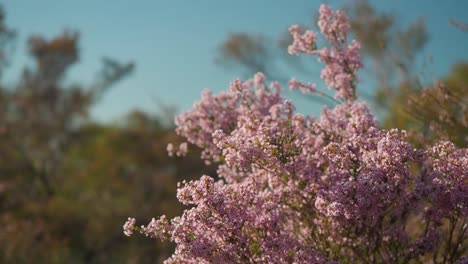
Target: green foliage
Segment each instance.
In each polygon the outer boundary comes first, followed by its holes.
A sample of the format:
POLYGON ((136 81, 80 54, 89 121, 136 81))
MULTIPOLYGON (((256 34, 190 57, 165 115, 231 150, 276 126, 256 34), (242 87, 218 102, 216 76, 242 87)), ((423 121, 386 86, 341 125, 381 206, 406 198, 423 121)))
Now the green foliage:
MULTIPOLYGON (((69 86, 64 81, 71 66, 78 62, 79 54, 78 44, 79 36, 76 32, 67 31, 52 39, 35 36, 29 39, 29 52, 36 64, 34 68, 26 68, 16 84, 10 85, 0 84, 0 226, 0 263, 154 263, 166 258, 174 251, 171 245, 156 243, 146 238, 128 240, 122 233, 122 224, 129 215, 137 215, 141 219, 149 220, 155 214, 167 213, 171 217, 181 213, 183 209, 174 196, 177 181, 199 177, 203 172, 215 175, 199 159, 199 151, 193 149, 187 159, 169 158, 166 151, 167 143, 179 141, 172 129, 162 125, 159 119, 140 112, 133 112, 116 125, 97 124, 90 121, 87 114, 89 110, 113 84, 129 75, 135 66, 131 63, 122 64, 112 59, 105 59, 96 80, 88 86, 78 83, 69 86)), ((5 27, 3 14, 0 10, 0 66, 6 66, 5 59, 10 52, 5 47, 11 44, 13 31, 5 27)))
MULTIPOLYGON (((149 219, 152 215, 165 213, 171 216, 179 215, 183 209, 174 196, 177 182, 183 179, 196 179, 203 171, 210 172, 199 160, 197 150, 184 159, 167 157, 166 146, 168 142, 177 142, 178 138, 171 129, 162 127, 157 119, 153 119, 142 113, 134 113, 129 116, 124 125, 108 125, 90 124, 82 127, 76 131, 74 140, 66 150, 59 175, 64 175, 55 185, 55 192, 49 196, 26 201, 7 211, 3 207, 1 222, 5 228, 0 233, 0 243, 5 250, 1 262, 28 263, 33 260, 37 263, 113 263, 153 263, 165 258, 172 252, 173 247, 145 238, 127 240, 122 233, 122 223, 128 215, 138 215, 140 219, 149 219)), ((11 195, 9 188, 1 196, 11 195)), ((13 186, 17 182, 13 181, 9 184, 13 186)))
POLYGON ((405 129, 411 132, 413 143, 420 145, 425 145, 430 144, 442 139, 448 139, 460 147, 468 147, 468 141, 468 111, 467 107, 468 103, 468 62, 456 64, 450 72, 447 77, 431 86, 421 88, 413 83, 402 83, 395 90, 390 100, 388 112, 383 124, 386 128, 393 127, 397 127, 401 129, 405 129))

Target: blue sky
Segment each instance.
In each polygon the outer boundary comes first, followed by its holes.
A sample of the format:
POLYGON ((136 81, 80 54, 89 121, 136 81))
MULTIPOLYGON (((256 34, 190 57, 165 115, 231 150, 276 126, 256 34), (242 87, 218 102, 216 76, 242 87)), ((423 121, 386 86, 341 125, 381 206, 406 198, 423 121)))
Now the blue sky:
MULTIPOLYGON (((136 108, 152 112, 158 111, 156 100, 177 106, 179 110, 187 109, 198 99, 203 88, 207 87, 215 91, 224 90, 237 74, 232 71, 227 71, 213 63, 217 45, 225 39, 230 32, 244 32, 263 33, 271 37, 275 37, 292 23, 310 23, 312 11, 317 10, 322 1, 314 0, 276 0, 238 0, 234 1, 208 0, 82 0, 78 1, 64 0, 3 0, 7 24, 18 31, 19 37, 15 53, 12 58, 13 64, 6 74, 6 81, 14 81, 21 68, 28 63, 25 41, 30 34, 38 34, 51 38, 67 29, 77 29, 81 35, 80 47, 81 53, 80 64, 74 67, 69 76, 70 80, 90 82, 100 66, 100 60, 104 55, 124 61, 134 61, 137 69, 132 76, 121 82, 106 94, 102 101, 92 109, 92 116, 102 121, 111 121, 136 108)), ((430 41, 422 56, 432 55, 434 59, 433 70, 436 76, 441 76, 447 72, 453 63, 462 59, 468 59, 468 33, 454 29, 447 21, 451 18, 467 23, 468 1, 460 0, 439 1, 435 0, 406 0, 378 1, 370 1, 380 10, 397 14, 402 25, 423 16, 429 29, 430 41)), ((344 1, 328 1, 334 7, 340 7, 344 1)), ((307 80, 316 81, 318 76, 311 76, 307 80)))

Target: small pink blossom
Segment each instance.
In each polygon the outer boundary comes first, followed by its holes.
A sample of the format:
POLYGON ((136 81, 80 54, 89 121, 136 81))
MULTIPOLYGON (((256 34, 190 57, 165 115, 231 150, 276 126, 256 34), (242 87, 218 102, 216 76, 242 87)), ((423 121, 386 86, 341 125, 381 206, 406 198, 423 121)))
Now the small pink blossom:
POLYGON ((316 92, 316 84, 308 83, 305 84, 301 82, 296 80, 297 79, 293 78, 288 82, 288 84, 291 90, 298 90, 302 92, 304 94, 312 94, 316 92))
POLYGON ((127 236, 131 236, 133 234, 134 230, 135 222, 136 222, 135 218, 130 218, 130 216, 123 226, 124 234, 127 236))
POLYGON ((166 150, 167 150, 169 156, 172 157, 174 154, 174 147, 172 143, 169 143, 167 146, 166 150))
POLYGON ((178 151, 176 153, 177 156, 185 156, 188 152, 188 146, 187 142, 184 142, 180 144, 179 147, 178 151))

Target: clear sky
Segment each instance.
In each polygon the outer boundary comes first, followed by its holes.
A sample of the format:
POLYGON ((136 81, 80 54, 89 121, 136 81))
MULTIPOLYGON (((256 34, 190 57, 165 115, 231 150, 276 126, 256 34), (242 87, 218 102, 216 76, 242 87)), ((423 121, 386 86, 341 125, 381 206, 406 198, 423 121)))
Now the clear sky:
MULTIPOLYGON (((318 8, 322 1, 313 0, 155 0, 0 0, 6 12, 7 25, 17 30, 19 37, 13 60, 13 66, 6 72, 6 80, 14 81, 22 66, 28 63, 25 42, 29 35, 37 33, 51 38, 67 29, 77 29, 81 35, 80 47, 81 53, 80 64, 74 67, 70 75, 71 80, 90 81, 100 66, 100 60, 104 55, 124 61, 134 61, 137 69, 132 76, 116 85, 92 111, 92 116, 100 120, 113 120, 133 109, 137 108, 154 112, 158 110, 155 98, 167 104, 174 104, 181 110, 189 108, 194 101, 198 99, 203 88, 208 87, 215 91, 224 90, 236 75, 213 63, 217 45, 225 39, 230 32, 258 32, 273 37, 286 29, 290 24, 311 22, 311 13, 318 8)), ((422 55, 432 55, 434 59, 434 71, 437 77, 445 74, 453 63, 462 59, 468 59, 468 33, 457 30, 447 22, 451 18, 468 24, 468 0, 395 0, 387 1, 370 1, 379 10, 396 13, 403 24, 414 20, 418 17, 424 17, 430 36, 430 41, 422 55)), ((328 1, 334 7, 340 7, 344 1, 328 1)), ((309 81, 316 81, 318 76, 310 76, 309 81)))

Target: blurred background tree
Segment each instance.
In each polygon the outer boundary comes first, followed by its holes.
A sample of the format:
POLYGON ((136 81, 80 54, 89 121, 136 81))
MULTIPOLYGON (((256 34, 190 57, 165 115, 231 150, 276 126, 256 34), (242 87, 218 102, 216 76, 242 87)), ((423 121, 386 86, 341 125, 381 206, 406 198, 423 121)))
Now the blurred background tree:
MULTIPOLYGON (((174 195, 177 181, 199 177, 204 172, 214 174, 198 158, 199 153, 195 151, 185 159, 169 158, 166 151, 167 143, 179 141, 171 127, 162 124, 162 119, 140 112, 132 112, 117 125, 105 125, 96 123, 89 119, 88 113, 110 87, 130 74, 134 68, 133 63, 120 63, 114 59, 104 58, 102 69, 92 84, 69 83, 65 80, 69 69, 79 61, 79 34, 73 31, 66 31, 50 40, 37 35, 30 37, 28 43, 29 53, 35 63, 34 67, 25 68, 17 83, 12 85, 0 84, 0 223, 0 263, 154 263, 166 258, 173 250, 169 244, 155 244, 152 240, 143 238, 131 240, 125 239, 122 233, 122 225, 128 215, 138 215, 143 219, 149 219, 155 215, 164 213, 174 216, 181 213, 183 208, 174 195)), ((0 65, 5 68, 14 43, 15 32, 6 26, 3 10, 0 14, 0 65)))
POLYGON ((410 133, 411 139, 415 145, 420 146, 431 144, 442 139, 449 140, 453 142, 460 147, 467 147, 468 143, 468 62, 460 62, 452 67, 449 73, 444 79, 437 81, 433 84, 422 87, 411 85, 411 83, 403 82, 393 89, 396 91, 388 98, 388 113, 383 121, 383 125, 388 128, 393 127, 397 127, 407 129, 410 133))
MULTIPOLYGON (((343 6, 349 15, 352 33, 361 43, 363 56, 366 64, 365 69, 366 80, 373 86, 372 90, 358 90, 362 97, 374 104, 374 110, 380 113, 382 125, 388 128, 395 127, 410 131, 413 143, 420 145, 442 139, 450 139, 459 146, 466 147, 468 143, 467 103, 468 85, 466 77, 466 62, 461 62, 453 68, 451 73, 437 84, 429 71, 433 62, 431 57, 425 58, 422 66, 417 63, 417 58, 422 56, 421 52, 430 38, 423 19, 419 18, 405 27, 398 23, 398 15, 378 12, 367 0, 354 0, 343 6), (427 85, 427 77, 432 81, 427 85)), ((271 79, 279 80, 283 83, 287 82, 285 76, 305 73, 314 76, 319 76, 313 63, 305 61, 303 57, 287 55, 287 46, 292 42, 287 31, 274 39, 257 33, 242 32, 232 33, 219 45, 215 62, 229 69, 241 69, 247 76, 259 71, 263 72, 271 79)), ((317 29, 315 21, 306 27, 317 29)), ((323 101, 316 98, 313 103, 321 105, 323 101)), ((318 20, 314 14, 311 21, 318 20)))

